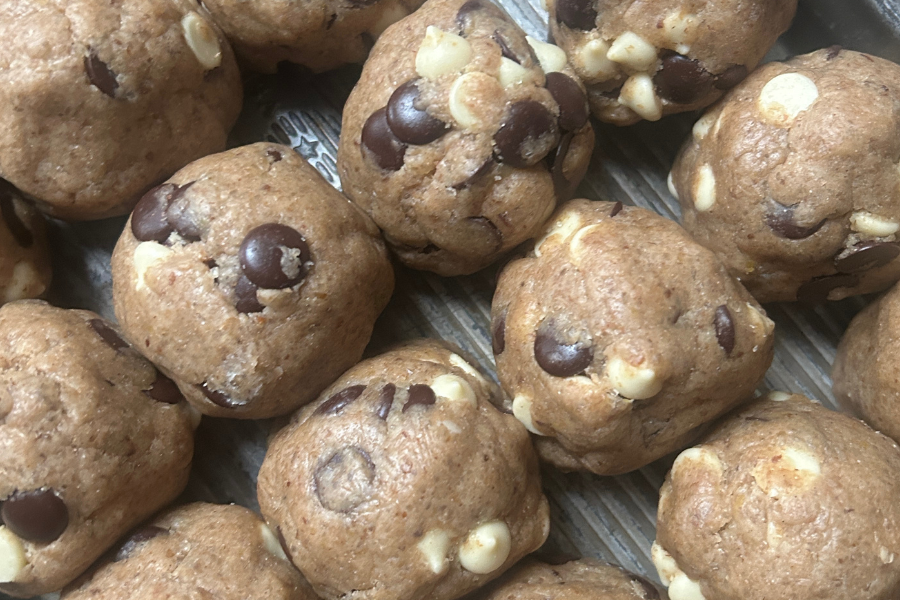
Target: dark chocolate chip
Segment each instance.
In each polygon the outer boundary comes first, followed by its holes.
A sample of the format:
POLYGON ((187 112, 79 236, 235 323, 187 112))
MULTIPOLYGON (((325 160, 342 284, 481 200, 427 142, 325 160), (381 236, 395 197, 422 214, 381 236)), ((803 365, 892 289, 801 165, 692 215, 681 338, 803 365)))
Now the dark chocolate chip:
POLYGON ((829 293, 835 289, 856 286, 859 282, 859 277, 854 274, 842 274, 831 275, 815 278, 803 284, 799 289, 797 295, 797 301, 810 304, 820 303, 826 301, 829 293))
POLYGON ((500 30, 495 30, 491 38, 497 43, 501 50, 501 55, 519 64, 523 61, 517 56, 510 47, 507 41, 500 30))
POLYGON ((22 492, 16 492, 3 502, 0 512, 3 522, 14 534, 28 541, 40 543, 48 543, 54 541, 64 532, 69 522, 69 514, 65 503, 51 487, 22 492))
POLYGON ((169 206, 166 213, 167 220, 172 229, 188 242, 195 242, 201 240, 201 232, 200 227, 192 213, 189 201, 183 199, 184 193, 196 182, 189 182, 189 183, 179 186, 169 195, 169 206))
POLYGON ((15 210, 15 204, 14 199, 20 197, 18 190, 11 184, 0 178, 0 213, 9 230, 13 237, 19 245, 24 248, 32 247, 34 240, 33 234, 26 225, 19 217, 15 210))
POLYGON ((261 312, 265 307, 259 302, 256 294, 258 287, 254 284, 245 276, 241 275, 236 283, 235 292, 235 307, 238 312, 247 314, 261 312))
POLYGON ((111 349, 118 351, 129 347, 129 344, 113 329, 102 319, 93 319, 88 322, 92 328, 111 349))
POLYGON ((322 506, 330 511, 348 513, 371 497, 376 468, 367 452, 355 446, 347 446, 337 451, 318 466, 314 474, 314 481, 316 494, 322 506))
POLYGON ((214 390, 208 387, 206 382, 197 386, 208 400, 219 406, 225 408, 235 408, 245 405, 246 403, 235 401, 222 391, 214 390))
POLYGON ((172 405, 177 404, 184 400, 183 396, 177 385, 170 379, 158 371, 156 378, 149 390, 144 390, 145 394, 156 401, 172 405))
POLYGON ((823 219, 815 225, 807 227, 798 225, 793 221, 793 217, 796 205, 786 206, 774 201, 770 201, 768 207, 766 215, 766 222, 776 235, 787 239, 794 240, 805 239, 815 234, 825 223, 827 219, 823 219))
POLYGON ((744 80, 749 74, 748 68, 744 65, 731 65, 723 72, 716 76, 714 84, 714 88, 721 90, 728 90, 736 86, 744 80))
POLYGON ((84 58, 84 68, 90 83, 96 87, 104 94, 112 98, 114 98, 119 85, 116 77, 116 73, 111 70, 108 65, 101 60, 93 50, 89 55, 84 58))
POLYGON ((579 341, 568 343, 558 338, 557 333, 552 323, 546 321, 537 329, 534 345, 534 355, 539 366, 550 375, 558 377, 569 377, 583 372, 591 363, 593 359, 593 348, 579 341))
POLYGON ((355 385, 344 389, 334 394, 324 402, 314 411, 314 415, 333 415, 338 414, 345 408, 360 397, 367 385, 355 385))
POLYGON ((130 557, 139 546, 152 539, 169 533, 167 529, 153 525, 149 525, 142 528, 133 533, 120 547, 113 558, 113 562, 120 562, 130 557))
POLYGON ((493 158, 490 158, 467 178, 463 181, 452 186, 455 190, 467 189, 472 186, 489 173, 495 164, 493 158))
POLYGON ((266 151, 267 156, 272 159, 272 162, 280 162, 283 158, 281 152, 273 148, 271 148, 266 151))
POLYGON ((492 348, 494 356, 502 354, 505 349, 505 337, 506 313, 502 313, 498 318, 492 329, 492 348))
POLYGON ((834 45, 827 48, 826 55, 825 57, 827 61, 831 61, 839 55, 843 48, 839 45, 834 45))
POLYGON ((166 183, 153 188, 143 195, 135 207, 131 217, 131 227, 133 235, 138 241, 155 241, 161 243, 165 242, 173 230, 168 220, 168 208, 173 194, 177 191, 179 186, 171 183, 166 183))
POLYGON ((464 33, 468 25, 468 20, 471 13, 484 10, 487 8, 483 0, 467 0, 458 10, 456 18, 457 24, 459 25, 461 32, 464 33))
POLYGON ((674 54, 662 60, 661 68, 653 78, 661 97, 675 103, 688 104, 701 98, 709 92, 713 83, 713 76, 698 61, 679 54, 674 54))
POLYGON ((735 326, 730 311, 726 305, 722 305, 716 308, 714 319, 714 324, 716 336, 719 345, 725 352, 726 356, 730 356, 735 346, 735 326))
POLYGON ((527 168, 541 161, 556 144, 557 129, 554 117, 550 111, 538 102, 532 100, 518 101, 511 105, 507 116, 494 138, 496 156, 498 161, 518 168, 527 168), (542 138, 551 138, 542 142, 542 138))
POLYGON ((624 206, 622 202, 621 201, 617 201, 614 205, 610 213, 610 217, 614 217, 618 214, 620 213, 624 206))
POLYGON ((558 123, 561 130, 566 131, 574 131, 580 129, 587 122, 589 114, 587 99, 586 95, 575 81, 565 74, 558 72, 551 72, 546 75, 546 87, 559 106, 560 112, 558 123))
POLYGON ((388 125, 393 133, 400 141, 410 144, 420 145, 427 144, 438 139, 444 135, 448 129, 446 124, 428 114, 426 110, 419 107, 419 90, 417 86, 417 80, 410 80, 398 87, 391 96, 386 107, 386 117, 388 125))
POLYGON ((244 239, 240 247, 239 254, 242 271, 250 281, 261 288, 272 289, 281 289, 297 285, 306 276, 310 259, 310 250, 304 238, 297 230, 283 224, 267 223, 251 230, 244 239))
POLYGON ((402 409, 402 413, 406 413, 411 407, 419 405, 428 406, 433 405, 436 401, 436 396, 432 388, 427 385, 421 384, 415 384, 409 387, 408 396, 408 400, 402 409))
POLYGON ((386 107, 374 112, 367 120, 363 128, 361 138, 363 147, 369 151, 373 160, 380 168, 391 171, 399 171, 403 166, 405 153, 407 148, 406 144, 398 139, 389 126, 386 115, 386 107))
POLYGON ((572 29, 588 31, 594 29, 596 25, 597 13, 594 4, 594 0, 558 0, 556 4, 556 18, 558 22, 567 26, 572 29))
POLYGON ((392 383, 388 383, 381 390, 376 406, 375 415, 382 420, 386 420, 391 409, 396 392, 396 386, 392 383))
POLYGON ((835 267, 839 273, 856 273, 884 266, 891 262, 900 255, 900 245, 893 243, 886 243, 869 241, 859 243, 853 246, 850 253, 840 258, 835 259, 835 267))

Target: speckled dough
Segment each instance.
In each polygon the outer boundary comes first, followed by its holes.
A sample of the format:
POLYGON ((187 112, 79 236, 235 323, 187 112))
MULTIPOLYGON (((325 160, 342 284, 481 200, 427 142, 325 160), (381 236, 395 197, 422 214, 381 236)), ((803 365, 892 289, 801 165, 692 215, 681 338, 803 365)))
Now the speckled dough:
POLYGON ((675 162, 669 184, 681 203, 685 226, 700 243, 718 252, 730 270, 760 302, 834 300, 884 289, 900 278, 900 248, 897 244, 900 214, 900 67, 888 61, 834 47, 780 63, 769 63, 757 71, 698 121, 675 162))
POLYGON ((550 30, 555 40, 566 52, 575 71, 587 87, 593 114, 602 121, 626 126, 644 119, 654 121, 665 115, 699 109, 711 104, 750 73, 782 33, 788 29, 797 7, 797 0, 578 0, 545 0, 550 16, 550 30))
POLYGON ((260 600, 315 600, 315 595, 285 555, 276 536, 254 512, 239 506, 196 503, 174 509, 134 532, 119 548, 111 559, 97 568, 89 577, 64 591, 62 598, 66 600, 260 600))
POLYGON ((827 409, 802 396, 775 392, 727 418, 702 444, 679 454, 661 490, 656 538, 651 555, 672 600, 890 600, 900 597, 900 482, 900 447, 851 417, 827 409))
POLYGON ((594 143, 585 94, 560 48, 528 38, 501 9, 487 0, 430 0, 420 10, 388 29, 378 41, 344 109, 338 168, 345 193, 372 216, 396 254, 405 265, 447 276, 472 273, 496 260, 504 252, 535 235, 554 209, 558 198, 569 198, 586 171, 594 143))
POLYGON ((452 349, 433 341, 412 342, 355 366, 323 393, 319 401, 305 408, 273 439, 259 474, 258 494, 261 511, 271 526, 282 534, 291 557, 322 598, 357 600, 452 600, 501 574, 526 554, 540 547, 549 533, 548 503, 541 491, 537 461, 526 431, 510 416, 502 414, 490 402, 499 391, 452 349))
POLYGON ((24 200, 19 192, 10 184, 0 178, 0 304, 17 300, 41 297, 49 286, 52 274, 49 249, 47 243, 46 224, 40 213, 24 200))
POLYGON ((225 148, 225 138, 241 107, 242 88, 235 60, 228 45, 195 0, 124 0, 103 3, 92 0, 0 0, 0 37, 6 41, 0 48, 0 175, 39 201, 38 208, 65 219, 94 219, 127 212, 143 191, 194 159, 225 148))
POLYGON ((574 200, 562 207, 528 256, 510 263, 501 274, 492 305, 492 333, 498 376, 507 394, 506 404, 534 435, 540 457, 564 470, 588 470, 605 476, 634 470, 693 441, 704 425, 749 397, 773 360, 773 324, 741 285, 732 279, 714 254, 693 241, 679 225, 649 211, 605 202, 574 200))
POLYGON ((393 272, 377 229, 370 219, 323 179, 316 170, 289 147, 261 142, 198 160, 175 174, 168 183, 147 193, 137 206, 116 247, 112 259, 114 307, 126 336, 177 383, 187 398, 204 414, 238 418, 263 418, 287 413, 310 400, 360 358, 376 320, 393 290, 393 272))
POLYGON ((89 565, 129 529, 174 499, 186 485, 193 451, 193 429, 199 417, 173 385, 121 338, 113 327, 91 312, 54 308, 41 301, 25 300, 0 307, 0 513, 0 592, 24 598, 58 590, 83 572, 89 565))
POLYGON ((362 63, 377 38, 390 25, 411 13, 421 5, 423 0, 315 0, 302 2, 279 0, 204 0, 203 4, 226 35, 241 59, 256 71, 275 72, 279 61, 288 61, 300 64, 318 72, 332 69, 347 63, 362 63))

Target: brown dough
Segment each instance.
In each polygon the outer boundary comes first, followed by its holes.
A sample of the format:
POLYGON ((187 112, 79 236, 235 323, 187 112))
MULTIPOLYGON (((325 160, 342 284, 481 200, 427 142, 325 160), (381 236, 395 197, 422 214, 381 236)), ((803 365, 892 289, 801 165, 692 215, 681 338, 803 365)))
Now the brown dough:
POLYGON ((4 180, 0 179, 0 304, 12 301, 42 296, 49 286, 52 274, 45 222, 40 213, 31 205, 24 200, 20 192, 4 180))

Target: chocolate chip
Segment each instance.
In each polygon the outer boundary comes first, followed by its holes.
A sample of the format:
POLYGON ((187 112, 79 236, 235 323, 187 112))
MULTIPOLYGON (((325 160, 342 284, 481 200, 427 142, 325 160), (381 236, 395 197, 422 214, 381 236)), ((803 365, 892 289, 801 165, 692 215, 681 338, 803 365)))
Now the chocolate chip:
POLYGON ((558 22, 567 26, 572 29, 575 29, 587 31, 591 30, 596 26, 597 12, 594 6, 594 0, 558 0, 556 7, 556 18, 558 22))
POLYGON ((541 161, 556 144, 557 130, 555 119, 550 111, 538 102, 531 100, 517 102, 511 105, 507 116, 494 138, 496 156, 498 161, 518 168, 527 168, 541 161))
POLYGON ((731 65, 723 72, 715 77, 714 88, 721 90, 728 90, 736 86, 744 80, 749 74, 748 68, 744 65, 731 65))
POLYGON ((799 289, 797 295, 797 301, 810 304, 818 303, 826 301, 829 293, 835 289, 855 286, 859 284, 859 277, 854 274, 842 274, 831 275, 815 278, 803 284, 799 289))
POLYGON ((660 69, 653 78, 661 97, 675 103, 688 104, 701 98, 708 93, 713 83, 713 76, 698 61, 679 54, 674 54, 663 59, 660 69))
POLYGON ((558 377, 566 377, 582 373, 591 363, 593 359, 593 348, 579 341, 568 343, 558 338, 558 334, 551 322, 546 321, 537 329, 534 345, 534 355, 539 366, 550 375, 558 377))
POLYGON ((493 158, 490 158, 467 178, 463 181, 452 186, 454 190, 460 190, 468 188, 472 186, 487 175, 492 170, 494 163, 495 165, 493 158))
POLYGON ((259 288, 254 284, 245 276, 241 275, 238 280, 235 287, 235 307, 238 312, 246 314, 256 313, 263 311, 265 307, 258 301, 256 292, 259 288))
POLYGON ((318 466, 314 474, 314 481, 316 494, 322 506, 330 511, 344 513, 349 512, 371 497, 376 468, 367 452, 355 446, 348 446, 339 450, 318 466))
POLYGON ((222 391, 214 390, 208 387, 206 382, 205 382, 197 386, 208 400, 219 406, 225 408, 234 408, 242 406, 246 404, 245 402, 238 402, 234 400, 222 391))
POLYGON ((345 408, 360 397, 367 385, 355 385, 344 389, 334 394, 324 402, 314 411, 313 415, 333 415, 338 414, 345 408))
POLYGON ((770 199, 765 219, 768 226, 780 237, 793 240, 804 239, 814 235, 825 223, 827 219, 823 219, 815 225, 809 227, 797 225, 793 220, 793 217, 796 205, 786 206, 770 199))
POLYGON ((392 406, 396 391, 396 386, 392 383, 388 383, 381 390, 376 406, 375 415, 382 420, 386 420, 392 406))
POLYGON ((118 351, 129 347, 128 343, 102 319, 93 319, 88 322, 92 328, 111 349, 118 351))
POLYGON ((894 243, 886 243, 869 241, 859 243, 852 247, 850 253, 834 260, 835 267, 839 273, 856 273, 884 266, 891 262, 900 255, 900 246, 894 243))
POLYGON ((420 384, 413 384, 408 391, 408 400, 402 409, 402 413, 406 413, 411 407, 419 405, 428 406, 433 405, 436 401, 436 397, 434 391, 428 385, 420 384))
POLYGON ((465 32, 468 26, 468 20, 471 13, 484 10, 487 8, 482 0, 467 0, 458 10, 456 18, 457 24, 459 25, 461 32, 465 32))
POLYGON ((726 305, 722 305, 716 308, 714 319, 714 326, 718 343, 725 352, 726 356, 730 356, 735 346, 735 326, 730 311, 726 305))
POLYGON ((297 230, 283 224, 269 223, 253 228, 244 239, 240 247, 239 254, 242 271, 250 281, 261 288, 272 289, 281 289, 297 285, 306 276, 310 259, 310 250, 304 238, 297 230))
POLYGON ((501 55, 521 65, 522 60, 515 54, 500 30, 495 30, 491 38, 497 43, 501 50, 501 55))
POLYGON ((410 144, 420 145, 427 144, 438 139, 444 135, 448 129, 446 124, 428 114, 426 110, 420 107, 419 92, 417 85, 417 80, 410 80, 398 87, 391 96, 386 107, 386 117, 388 125, 393 133, 400 141, 410 144))
POLYGON ((131 227, 134 237, 140 241, 155 241, 161 243, 165 242, 173 230, 169 222, 167 213, 171 197, 177 190, 178 185, 167 183, 153 188, 142 196, 133 211, 131 218, 131 227))
POLYGON ((281 152, 273 148, 271 148, 266 151, 267 156, 272 159, 272 162, 280 162, 283 158, 281 152))
POLYGON ((54 541, 64 532, 69 522, 68 510, 64 502, 51 487, 22 492, 16 492, 3 502, 0 515, 4 524, 16 535, 28 541, 40 543, 48 543, 54 541))
POLYGON ((98 88, 102 93, 112 98, 114 98, 119 85, 116 77, 116 73, 111 70, 106 63, 100 60, 96 53, 92 50, 89 55, 85 57, 83 62, 85 71, 91 84, 98 88))
POLYGON ((505 349, 505 337, 506 313, 502 313, 498 318, 492 329, 492 348, 494 356, 502 354, 505 349))
POLYGON ((617 201, 614 205, 610 213, 610 217, 615 217, 622 210, 624 206, 622 202, 621 201, 617 201))
POLYGON ((118 550, 113 558, 113 562, 120 562, 130 557, 139 546, 152 539, 169 533, 167 529, 153 525, 149 525, 138 530, 127 539, 118 550))
POLYGON ((564 131, 574 131, 580 129, 587 122, 589 114, 587 99, 586 95, 575 81, 565 74, 558 72, 551 72, 546 75, 546 87, 559 106, 560 114, 558 121, 559 127, 564 131))
POLYGON ((183 198, 184 194, 195 182, 191 182, 184 185, 179 186, 169 195, 169 206, 166 213, 168 222, 172 229, 188 242, 195 242, 201 240, 201 230, 191 209, 190 202, 183 198))
POLYGON ((367 120, 363 128, 361 138, 363 147, 369 151, 373 160, 380 168, 391 171, 399 171, 402 167, 407 146, 397 138, 391 130, 386 117, 386 107, 374 112, 367 120))
POLYGON ((184 398, 177 385, 170 379, 158 371, 156 378, 149 390, 144 390, 144 394, 157 401, 168 404, 177 404, 184 400, 184 398))
POLYGON ((18 245, 24 248, 28 248, 32 246, 34 241, 33 234, 20 218, 16 212, 14 199, 20 197, 18 190, 11 184, 0 178, 0 213, 10 232, 18 245))
POLYGON ((829 62, 838 56, 842 50, 842 47, 839 45, 834 45, 827 48, 825 59, 829 62))

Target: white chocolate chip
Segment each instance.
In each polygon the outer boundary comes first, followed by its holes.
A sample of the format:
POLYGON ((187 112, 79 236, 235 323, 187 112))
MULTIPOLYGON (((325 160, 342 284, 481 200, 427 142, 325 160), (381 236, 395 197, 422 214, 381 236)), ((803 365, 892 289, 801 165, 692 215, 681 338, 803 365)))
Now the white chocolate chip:
POLYGON ((533 78, 533 72, 508 58, 502 56, 498 74, 498 80, 503 88, 510 88, 527 82, 533 78))
POLYGON ((674 578, 670 584, 668 589, 668 593, 670 600, 706 600, 698 583, 691 580, 686 574, 682 573, 674 578))
POLYGON ((524 395, 519 394, 515 396, 512 405, 513 416, 522 423, 529 432, 538 435, 544 435, 534 426, 531 414, 532 403, 532 399, 524 395))
POLYGON ((477 399, 474 391, 469 382, 462 378, 452 374, 444 374, 436 378, 430 385, 436 396, 459 402, 467 402, 474 406, 477 406, 477 399))
POLYGON ((699 22, 697 16, 693 14, 685 14, 682 11, 671 13, 663 19, 663 34, 670 43, 680 47, 675 49, 681 54, 685 54, 690 50, 689 45, 695 41, 697 35, 699 22), (681 52, 683 48, 686 52, 681 52))
POLYGON ((677 200, 679 200, 679 197, 673 181, 673 173, 670 171, 667 177, 667 187, 671 195, 677 200))
POLYGON ((774 322, 753 305, 745 302, 750 320, 750 327, 755 331, 759 328, 764 336, 768 336, 774 330, 774 322))
POLYGON ((196 12, 191 11, 182 19, 181 24, 184 32, 185 40, 199 62, 205 70, 211 70, 219 66, 222 61, 222 52, 218 37, 215 31, 205 19, 196 12))
POLYGON ((446 571, 449 565, 448 556, 451 542, 449 534, 442 530, 436 529, 427 532, 418 543, 417 547, 423 556, 432 571, 436 574, 440 574, 446 571))
POLYGON ((391 25, 408 15, 408 12, 401 3, 387 5, 376 22, 369 28, 369 32, 376 39, 391 25))
POLYGON ((760 93, 758 100, 758 105, 762 118, 770 124, 783 127, 789 126, 797 117, 800 113, 808 109, 818 97, 819 93, 815 83, 804 75, 797 73, 785 73, 775 77, 765 84, 760 93))
POLYGON ((676 471, 684 469, 687 463, 692 463, 705 469, 714 471, 721 475, 724 471, 724 467, 715 452, 704 447, 700 446, 687 449, 680 453, 674 462, 672 468, 673 478, 676 474, 676 471))
POLYGON ((566 212, 553 225, 541 239, 535 244, 534 252, 537 257, 541 257, 541 247, 552 237, 557 236, 560 238, 557 243, 562 243, 583 225, 577 213, 573 212, 566 212))
POLYGON ((708 135, 716 120, 716 116, 714 112, 711 111, 704 114, 693 126, 692 131, 693 138, 698 142, 703 140, 708 135))
POLYGON ((856 211, 850 215, 850 224, 852 230, 865 235, 875 237, 885 237, 895 234, 900 228, 900 224, 896 221, 884 218, 867 211, 856 211))
POLYGON ((806 451, 793 448, 786 448, 782 454, 783 459, 787 461, 796 471, 801 472, 813 478, 818 477, 821 473, 821 467, 820 463, 816 457, 806 451))
POLYGON ((786 493, 791 494, 805 491, 811 487, 819 478, 821 474, 821 466, 819 460, 807 450, 792 448, 782 448, 770 459, 761 459, 752 470, 751 474, 759 488, 765 492, 769 497, 776 498, 786 493))
POLYGON ((600 230, 603 227, 599 224, 592 224, 579 229, 572 238, 569 245, 569 252, 576 258, 581 256, 585 250, 583 240, 584 237, 594 231, 600 230))
POLYGON ((474 367, 467 361, 460 356, 454 353, 450 353, 449 362, 453 365, 462 370, 480 382, 487 383, 484 377, 479 370, 474 367))
POLYGON ((462 428, 456 423, 452 421, 448 420, 443 420, 439 423, 453 434, 458 434, 462 432, 462 428))
POLYGON ((669 585, 671 581, 681 573, 681 571, 673 557, 661 546, 655 540, 651 547, 651 560, 656 568, 660 579, 665 586, 669 585))
POLYGON ((788 393, 781 391, 770 391, 766 396, 766 400, 777 402, 782 402, 786 401, 790 399, 792 395, 788 393))
POLYGON ((537 40, 527 35, 526 40, 534 51, 542 69, 546 73, 562 71, 565 67, 567 63, 567 57, 564 51, 558 46, 537 40))
POLYGON ((699 212, 705 212, 710 210, 714 205, 716 201, 716 181, 711 165, 705 164, 700 166, 694 178, 693 192, 695 209, 699 212))
POLYGON ((20 539, 5 526, 0 526, 0 583, 14 582, 22 570, 27 564, 24 548, 20 539))
POLYGON ((647 71, 652 64, 657 60, 657 48, 638 35, 630 31, 626 31, 614 40, 607 53, 607 58, 611 61, 621 64, 637 72, 647 71))
POLYGON ((169 257, 174 251, 156 242, 148 241, 139 243, 135 249, 133 258, 136 275, 136 290, 141 290, 147 287, 145 280, 147 270, 156 263, 169 257))
POLYGON ((472 50, 468 41, 460 36, 446 32, 434 26, 427 26, 425 37, 418 50, 415 61, 416 72, 421 76, 432 80, 440 77, 445 74, 459 72, 468 64, 472 56, 472 50))
POLYGON ((618 357, 613 357, 607 362, 606 373, 611 385, 617 393, 625 398, 636 400, 648 399, 656 395, 662 388, 662 382, 656 375, 655 371, 651 368, 639 367, 632 365, 618 357))
POLYGON ((608 58, 609 45, 601 39, 595 38, 585 43, 577 53, 573 62, 573 66, 581 78, 592 83, 602 82, 614 76, 618 71, 617 65, 608 58))
POLYGON ((642 118, 649 121, 658 121, 662 116, 662 103, 656 94, 652 78, 646 74, 637 74, 628 78, 621 88, 618 102, 634 111, 642 118))
POLYGON ((490 115, 485 111, 486 105, 483 99, 487 93, 489 97, 495 97, 503 93, 498 80, 482 72, 473 71, 462 75, 456 79, 450 88, 448 102, 451 115, 462 129, 481 130, 487 126, 490 115), (491 92, 496 88, 496 93, 491 92))
POLYGON ((895 553, 891 552, 885 547, 881 547, 879 551, 879 557, 883 564, 893 564, 895 557, 895 553))
POLYGON ((38 296, 45 291, 46 286, 42 280, 39 273, 31 262, 24 260, 19 262, 14 266, 12 275, 5 289, 4 296, 4 302, 9 302, 38 296))
POLYGON ((502 521, 493 521, 479 526, 471 531, 459 550, 459 557, 461 566, 472 573, 481 574, 488 574, 498 569, 507 561, 511 548, 511 536, 507 525, 502 521))
POLYGON ((264 523, 260 523, 260 531, 264 546, 266 550, 276 557, 286 561, 290 562, 279 541, 270 528, 264 523))

